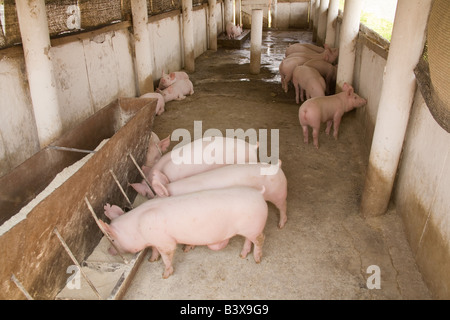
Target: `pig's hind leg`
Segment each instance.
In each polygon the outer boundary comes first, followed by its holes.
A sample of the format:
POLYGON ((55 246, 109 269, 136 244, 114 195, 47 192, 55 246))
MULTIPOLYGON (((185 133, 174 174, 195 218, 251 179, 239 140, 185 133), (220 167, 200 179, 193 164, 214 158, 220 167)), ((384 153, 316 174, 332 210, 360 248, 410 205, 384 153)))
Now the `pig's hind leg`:
POLYGON ((165 269, 163 273, 163 278, 166 279, 171 275, 173 274, 174 270, 173 265, 172 267, 172 262, 176 247, 176 245, 175 244, 174 248, 157 248, 160 253, 165 266, 165 269))
POLYGON ((243 248, 240 254, 241 259, 242 258, 246 258, 249 252, 251 251, 252 243, 254 244, 254 252, 253 252, 255 263, 260 263, 262 255, 262 246, 264 242, 265 235, 262 233, 255 238, 253 240, 249 238, 246 238, 245 241, 243 248))

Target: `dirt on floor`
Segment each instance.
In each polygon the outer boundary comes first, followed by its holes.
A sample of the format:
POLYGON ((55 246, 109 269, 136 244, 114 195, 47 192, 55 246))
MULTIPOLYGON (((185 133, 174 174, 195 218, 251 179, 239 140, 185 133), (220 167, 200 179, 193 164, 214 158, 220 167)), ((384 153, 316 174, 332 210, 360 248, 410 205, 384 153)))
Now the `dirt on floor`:
MULTIPOLYGON (((338 140, 326 135, 323 126, 320 133, 318 150, 310 143, 304 144, 298 117, 299 106, 295 102, 293 86, 286 94, 281 88, 278 66, 284 57, 284 50, 290 42, 311 42, 311 33, 302 31, 265 31, 263 35, 261 70, 259 75, 249 75, 250 41, 246 42, 241 49, 219 49, 215 52, 209 50, 196 59, 195 72, 190 74, 196 92, 184 100, 168 102, 164 113, 156 118, 153 131, 162 139, 178 128, 188 129, 193 137, 194 121, 201 121, 203 132, 210 128, 217 128, 225 135, 227 129, 255 129, 260 136, 266 128, 268 141, 279 132, 279 157, 288 182, 287 212, 288 220, 283 229, 278 229, 278 210, 269 202, 269 216, 266 226, 262 262, 256 265, 251 254, 245 259, 238 257, 245 239, 239 236, 232 238, 227 247, 219 251, 213 251, 205 247, 198 247, 185 254, 179 245, 173 260, 175 273, 167 279, 162 278, 163 260, 152 263, 145 261, 140 267, 124 299, 374 299, 429 299, 430 295, 415 264, 412 253, 405 236, 402 222, 394 207, 383 217, 365 219, 358 213, 368 156, 362 144, 359 125, 354 112, 347 113, 342 120, 338 140)), ((173 141, 171 148, 179 142, 173 141)))

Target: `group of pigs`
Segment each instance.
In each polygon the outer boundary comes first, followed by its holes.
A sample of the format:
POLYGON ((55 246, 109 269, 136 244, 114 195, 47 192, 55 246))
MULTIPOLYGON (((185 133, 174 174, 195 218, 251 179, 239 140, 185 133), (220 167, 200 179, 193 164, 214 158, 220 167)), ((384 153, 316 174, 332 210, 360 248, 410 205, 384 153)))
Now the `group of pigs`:
POLYGON ((153 132, 149 141, 145 164, 142 168, 146 179, 139 183, 130 184, 136 191, 150 199, 126 213, 116 205, 105 204, 105 215, 112 220, 110 224, 99 220, 103 230, 113 239, 113 246, 109 250, 111 254, 130 252, 135 253, 147 247, 152 247, 152 254, 149 260, 154 262, 161 256, 165 266, 162 278, 167 278, 174 272, 172 261, 177 244, 185 244, 185 252, 194 246, 205 245, 214 250, 220 250, 227 246, 230 239, 238 234, 246 239, 240 257, 245 258, 254 246, 253 253, 255 262, 259 263, 262 256, 263 235, 268 213, 267 201, 273 203, 279 210, 280 215, 278 227, 282 228, 287 220, 286 210, 287 180, 281 168, 281 160, 276 164, 268 164, 257 162, 257 145, 252 145, 241 139, 217 136, 197 139, 175 150, 167 151, 170 144, 170 136, 161 140, 153 132), (190 155, 190 161, 179 162, 173 152, 183 156, 190 155), (200 152, 204 160, 197 164, 194 159, 200 152))
POLYGON ((193 85, 189 78, 188 74, 185 72, 179 71, 166 74, 163 69, 161 78, 157 89, 153 92, 144 94, 139 97, 144 98, 154 98, 158 99, 157 103, 156 112, 157 115, 161 115, 165 110, 165 104, 170 101, 175 100, 181 100, 185 99, 187 95, 192 95, 194 91, 193 85))
POLYGON ((286 58, 280 63, 279 68, 282 87, 287 94, 290 82, 292 82, 295 89, 296 97, 296 104, 303 102, 299 109, 299 120, 302 127, 304 142, 308 143, 309 127, 312 127, 313 142, 315 147, 319 149, 319 144, 318 140, 321 123, 327 123, 326 134, 330 133, 332 124, 334 128, 333 137, 337 139, 339 127, 343 114, 357 107, 365 105, 367 101, 356 94, 352 86, 345 82, 340 93, 334 95, 336 80, 337 68, 334 64, 339 54, 338 48, 331 48, 326 45, 322 47, 306 43, 297 43, 289 46, 286 50, 286 58))

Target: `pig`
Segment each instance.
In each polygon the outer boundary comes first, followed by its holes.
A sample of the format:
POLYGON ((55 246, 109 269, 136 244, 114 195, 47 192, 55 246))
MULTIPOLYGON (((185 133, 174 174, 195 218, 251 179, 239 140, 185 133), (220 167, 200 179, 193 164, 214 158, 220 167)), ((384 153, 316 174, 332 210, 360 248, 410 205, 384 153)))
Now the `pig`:
POLYGON ((232 22, 228 22, 226 26, 226 31, 228 39, 234 39, 240 36, 242 32, 242 26, 237 26, 232 22))
POLYGON ((361 106, 365 105, 367 101, 356 94, 352 86, 346 83, 344 83, 342 92, 334 95, 322 97, 318 97, 307 100, 299 109, 299 120, 303 130, 304 143, 308 143, 308 126, 313 127, 313 135, 314 145, 317 149, 319 148, 318 137, 321 123, 327 122, 326 134, 329 135, 333 122, 334 124, 334 138, 337 139, 340 122, 344 113, 361 106))
POLYGON ((164 106, 165 108, 165 102, 163 97, 160 93, 156 92, 150 92, 152 93, 147 93, 140 96, 140 98, 154 98, 158 99, 156 109, 156 115, 160 115, 165 111, 164 106))
POLYGON ((163 153, 167 152, 168 148, 170 145, 170 135, 161 141, 158 136, 153 132, 152 131, 149 141, 149 145, 148 143, 146 158, 144 166, 152 168, 156 163, 163 155, 163 153))
POLYGON ((326 84, 324 79, 318 71, 314 68, 308 66, 302 65, 295 68, 293 75, 293 84, 295 89, 296 95, 296 103, 299 104, 299 95, 302 102, 304 101, 304 94, 306 91, 306 99, 317 97, 325 96, 326 84))
POLYGON ((166 103, 173 100, 182 100, 186 98, 186 95, 192 95, 194 92, 193 86, 192 82, 188 79, 184 79, 182 80, 178 80, 176 81, 171 85, 163 90, 161 90, 157 89, 157 92, 161 93, 164 99, 165 103, 166 103))
POLYGON ((245 236, 245 242, 240 255, 244 259, 251 250, 252 242, 254 246, 253 255, 256 263, 261 262, 264 237, 263 231, 266 223, 268 212, 268 206, 262 195, 263 190, 245 187, 234 187, 222 189, 208 190, 176 196, 149 200, 128 212, 116 217, 108 224, 99 219, 100 226, 114 240, 114 248, 108 249, 111 254, 116 254, 115 248, 121 253, 136 253, 151 245, 161 254, 165 267, 163 274, 164 280, 174 273, 172 261, 178 243, 186 243, 194 245, 206 245, 213 249, 219 249, 228 243, 229 239, 237 235, 245 236))
POLYGON ((169 183, 166 178, 160 171, 156 170, 153 173, 153 186, 156 193, 159 197, 164 197, 177 195, 204 190, 217 189, 235 186, 245 186, 260 189, 264 186, 265 190, 263 194, 265 200, 274 204, 279 210, 279 219, 278 228, 283 228, 287 220, 286 210, 287 186, 287 180, 281 168, 281 160, 276 164, 272 165, 264 163, 232 164, 201 173, 169 183), (272 169, 274 172, 267 171, 272 169))
MULTIPOLYGON (((217 136, 213 137, 207 137, 195 140, 185 145, 179 149, 164 154, 156 164, 151 167, 143 167, 143 170, 153 189, 153 173, 157 170, 161 172, 165 178, 165 183, 171 182, 219 167, 235 163, 241 163, 256 162, 258 144, 254 145, 248 143, 241 139, 237 139, 226 137, 217 136)), ((136 183, 130 184, 138 193, 148 198, 152 198, 154 196, 149 187, 143 180, 141 183, 136 183)))
POLYGON ((317 45, 306 43, 297 43, 293 44, 290 44, 286 50, 285 54, 286 58, 289 54, 296 52, 313 53, 322 53, 325 49, 325 47, 315 46, 317 45))
POLYGON ((326 86, 326 90, 325 94, 327 95, 334 94, 335 88, 337 71, 337 67, 326 61, 318 59, 314 59, 308 61, 303 65, 315 68, 322 76, 325 80, 326 86))
POLYGON ((172 72, 168 74, 165 74, 163 69, 161 78, 158 87, 159 90, 163 90, 170 86, 178 80, 189 80, 189 77, 187 73, 182 71, 172 72))
POLYGON ((289 83, 291 80, 293 75, 294 69, 298 66, 302 65, 306 62, 310 60, 309 58, 305 57, 294 57, 290 58, 286 58, 280 63, 279 68, 279 72, 281 77, 281 81, 282 87, 286 94, 288 91, 289 83))
POLYGON ((286 58, 293 57, 304 57, 309 59, 307 60, 315 59, 319 59, 324 60, 330 63, 334 63, 336 60, 339 54, 339 49, 337 48, 333 48, 333 50, 329 48, 326 48, 322 53, 308 52, 293 52, 286 56, 286 58))

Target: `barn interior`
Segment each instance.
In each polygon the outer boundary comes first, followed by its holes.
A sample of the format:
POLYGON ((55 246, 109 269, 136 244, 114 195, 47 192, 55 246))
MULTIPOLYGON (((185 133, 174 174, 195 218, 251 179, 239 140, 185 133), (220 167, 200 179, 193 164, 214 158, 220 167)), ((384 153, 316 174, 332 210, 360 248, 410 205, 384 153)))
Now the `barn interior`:
POLYGON ((340 10, 338 1, 229 1, 150 1, 142 0, 118 1, 35 0, 25 2, 1 1, 0 68, 1 115, 0 216, 0 299, 287 299, 448 299, 450 281, 449 218, 449 152, 448 53, 441 49, 449 30, 449 5, 440 0, 418 1, 398 0, 391 42, 360 23, 362 1, 347 0, 340 10), (251 255, 244 259, 238 256, 244 240, 240 235, 232 238, 226 248, 215 252, 202 245, 184 253, 180 244, 174 256, 175 274, 163 280, 163 261, 147 262, 151 249, 126 259, 125 273, 119 258, 108 257, 106 264, 88 262, 98 249, 107 256, 108 243, 94 220, 108 221, 102 209, 107 202, 128 209, 144 201, 127 183, 141 181, 140 171, 152 133, 162 139, 182 128, 194 135, 215 128, 225 136, 228 130, 256 130, 259 140, 267 138, 269 154, 277 151, 288 182, 287 224, 278 229, 278 209, 270 203, 261 263, 256 264, 251 255), (294 43, 326 44, 339 48, 336 92, 341 92, 344 81, 353 85, 356 93, 368 100, 366 105, 344 114, 337 140, 320 130, 320 148, 304 143, 293 88, 283 92, 278 69, 288 46, 294 43), (167 101, 163 114, 155 115, 157 100, 139 97, 156 89, 163 72, 186 71, 195 90, 183 100, 167 101), (75 166, 74 171, 28 210, 24 210, 65 168, 75 166), (239 39, 226 39, 226 22, 242 24, 245 34, 239 39), (77 264, 94 265, 100 276, 70 273, 77 264), (83 285, 67 289, 79 279, 83 285), (263 17, 256 28, 256 13, 263 17))

